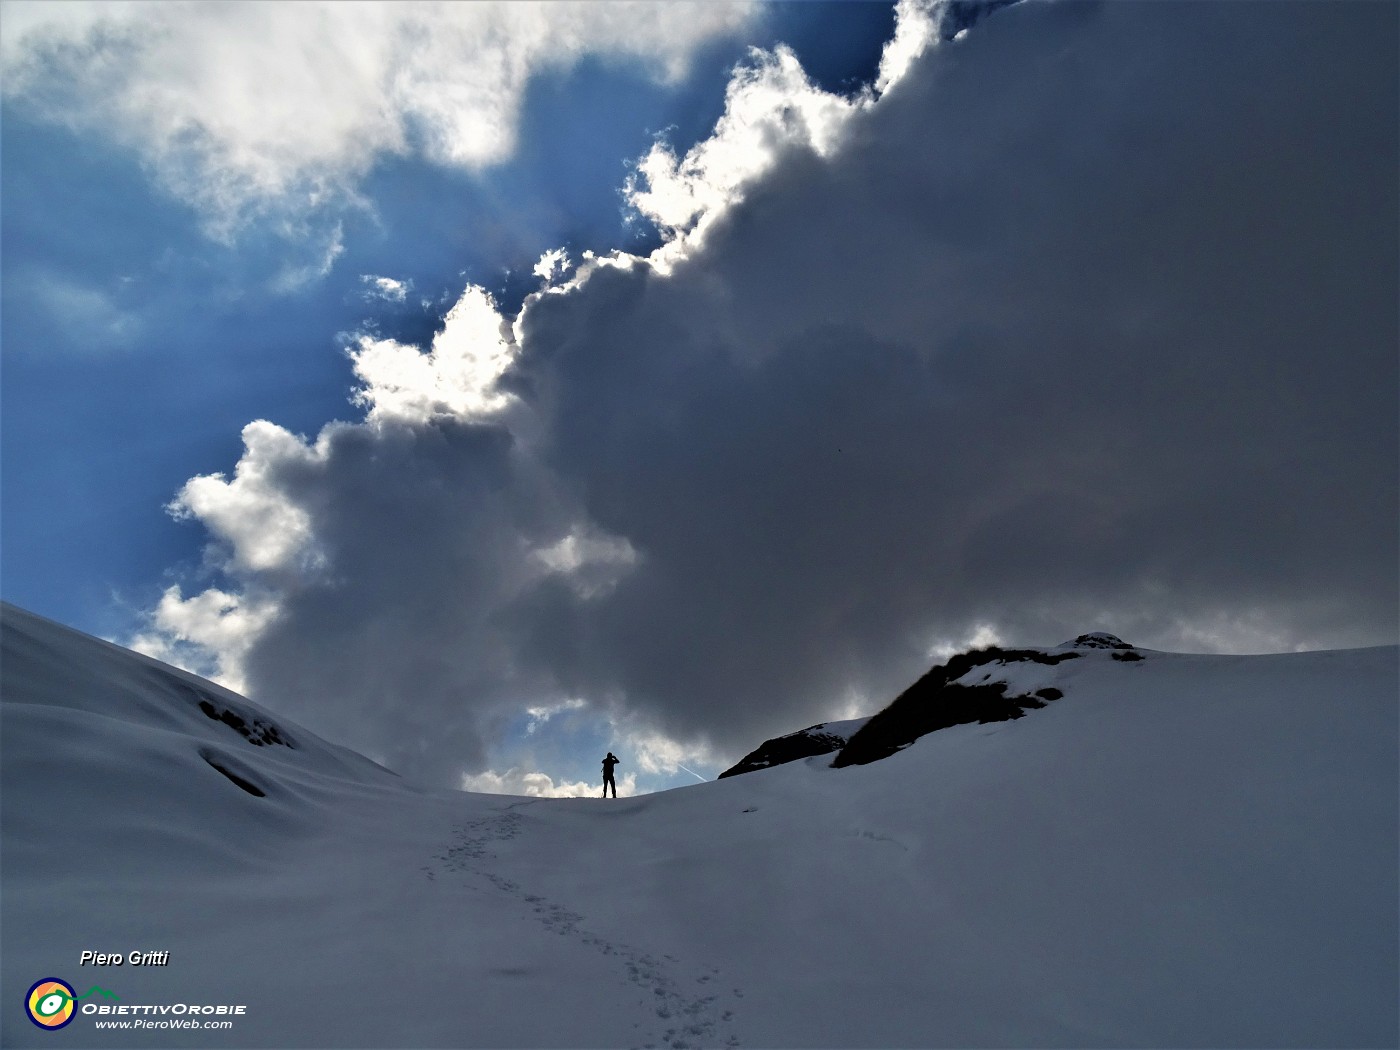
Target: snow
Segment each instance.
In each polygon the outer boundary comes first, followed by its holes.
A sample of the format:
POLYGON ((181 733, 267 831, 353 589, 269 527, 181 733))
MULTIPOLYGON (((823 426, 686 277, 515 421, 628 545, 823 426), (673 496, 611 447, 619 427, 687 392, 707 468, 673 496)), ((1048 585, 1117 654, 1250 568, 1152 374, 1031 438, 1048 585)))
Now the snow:
POLYGON ((826 722, 810 727, 803 731, 810 735, 816 735, 848 740, 862 727, 869 721, 869 716, 826 722))
POLYGON ((1007 696, 1020 696, 1032 694, 1043 688, 1052 687, 1061 675, 1060 665, 1050 665, 1029 661, 1000 661, 975 667, 953 681, 954 685, 971 686, 989 684, 996 682, 1007 683, 1007 696))
POLYGON ((1014 721, 941 729, 880 762, 832 770, 829 754, 710 783, 629 799, 529 799, 424 790, 246 700, 187 674, 4 606, 0 690, 3 864, 0 1042, 7 1047, 328 1046, 1396 1046, 1397 1034, 1397 648, 1242 657, 1148 653, 1132 664, 1095 650, 1034 672, 1065 696, 1014 721), (99 1030, 84 1013, 57 1035, 30 1024, 21 1006, 26 988, 47 976, 115 991, 122 1004, 225 1003, 246 1006, 229 1030, 99 1030), (199 708, 200 698, 272 724, 297 746, 257 745, 199 708), (80 952, 170 951, 168 966, 78 967, 80 952), (212 753, 266 793, 255 798, 212 768, 200 754, 212 753))

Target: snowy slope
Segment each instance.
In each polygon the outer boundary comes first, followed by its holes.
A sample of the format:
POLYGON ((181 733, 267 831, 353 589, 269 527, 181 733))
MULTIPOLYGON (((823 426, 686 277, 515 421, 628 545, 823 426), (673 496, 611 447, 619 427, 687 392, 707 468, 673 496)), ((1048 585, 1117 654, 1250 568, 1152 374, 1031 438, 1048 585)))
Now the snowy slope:
POLYGON ((629 799, 531 799, 424 791, 244 700, 190 676, 4 606, 0 722, 3 739, 3 956, 0 963, 0 1043, 6 1046, 1392 1046, 1396 1044, 1397 649, 1222 658, 1152 653, 1128 663, 1105 649, 1034 672, 1064 697, 1013 721, 944 728, 879 761, 833 770, 828 754, 680 790, 629 799), (58 1033, 42 1031, 24 1015, 25 990, 45 976, 116 993, 116 1005, 243 1004, 231 1030, 98 1030, 86 1014, 58 1033), (79 967, 81 951, 169 951, 166 966, 79 967), (201 699, 297 745, 259 744, 198 706, 201 699), (255 797, 209 764, 206 752, 265 794, 255 797))

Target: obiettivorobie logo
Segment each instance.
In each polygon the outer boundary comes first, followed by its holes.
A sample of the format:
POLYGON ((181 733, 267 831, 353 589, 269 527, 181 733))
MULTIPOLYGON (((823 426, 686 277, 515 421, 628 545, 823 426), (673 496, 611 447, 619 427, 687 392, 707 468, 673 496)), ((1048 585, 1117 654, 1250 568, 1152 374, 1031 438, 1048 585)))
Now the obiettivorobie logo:
POLYGON ((235 1025, 233 1018, 246 1016, 247 1008, 245 1004, 176 1002, 172 1003, 140 1003, 120 1002, 120 997, 111 991, 95 985, 79 996, 71 984, 55 976, 34 982, 25 997, 26 1014, 35 1025, 46 1030, 55 1030, 67 1026, 79 1014, 91 1019, 96 1028, 129 1029, 179 1029, 183 1028, 230 1029, 235 1025), (102 1000, 118 1001, 116 1006, 102 1000))
POLYGON ((71 985, 61 979, 49 977, 40 980, 30 987, 25 1000, 27 1014, 32 1022, 39 1027, 48 1030, 54 1030, 64 1027, 72 1021, 76 1013, 76 1000, 95 995, 108 999, 119 999, 115 994, 96 985, 81 995, 77 995, 71 985))

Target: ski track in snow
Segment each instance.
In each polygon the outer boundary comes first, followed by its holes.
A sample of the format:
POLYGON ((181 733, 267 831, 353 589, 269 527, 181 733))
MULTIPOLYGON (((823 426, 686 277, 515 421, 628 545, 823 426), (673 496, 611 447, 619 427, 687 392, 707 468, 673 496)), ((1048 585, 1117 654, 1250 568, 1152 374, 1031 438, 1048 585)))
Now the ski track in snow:
MULTIPOLYGON (((647 994, 638 1004, 652 1010, 659 1022, 651 1039, 639 1045, 642 1050, 686 1050, 693 1047, 721 1046, 737 1048, 742 1044, 729 1027, 736 1011, 721 998, 743 999, 743 992, 735 987, 728 997, 719 989, 719 968, 707 968, 692 979, 697 992, 686 992, 676 972, 683 965, 674 956, 653 954, 591 932, 583 924, 586 917, 489 869, 489 862, 497 857, 490 847, 494 843, 514 839, 523 832, 524 819, 514 809, 534 804, 534 800, 511 804, 500 814, 463 825, 460 840, 435 859, 449 871, 479 877, 532 912, 533 917, 550 932, 575 939, 614 960, 625 973, 625 978, 647 994)), ((434 881, 438 873, 430 866, 422 868, 427 878, 434 881)))

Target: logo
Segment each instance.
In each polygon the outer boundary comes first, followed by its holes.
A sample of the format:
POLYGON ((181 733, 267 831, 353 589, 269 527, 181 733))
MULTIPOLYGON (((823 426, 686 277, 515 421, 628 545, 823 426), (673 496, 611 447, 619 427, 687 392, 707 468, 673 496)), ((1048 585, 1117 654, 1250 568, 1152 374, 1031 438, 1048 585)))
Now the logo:
POLYGON ((71 1022, 75 1013, 75 991, 68 983, 56 978, 45 978, 35 983, 26 995, 26 1008, 29 1017, 34 1024, 42 1028, 52 1030, 64 1027, 71 1022))
POLYGON ((119 999, 114 993, 97 986, 91 988, 81 996, 77 995, 71 985, 61 979, 49 977, 41 980, 32 985, 26 996, 26 1011, 32 1022, 41 1028, 52 1030, 64 1027, 71 1022, 76 1011, 75 1001, 96 994, 105 999, 119 999))

